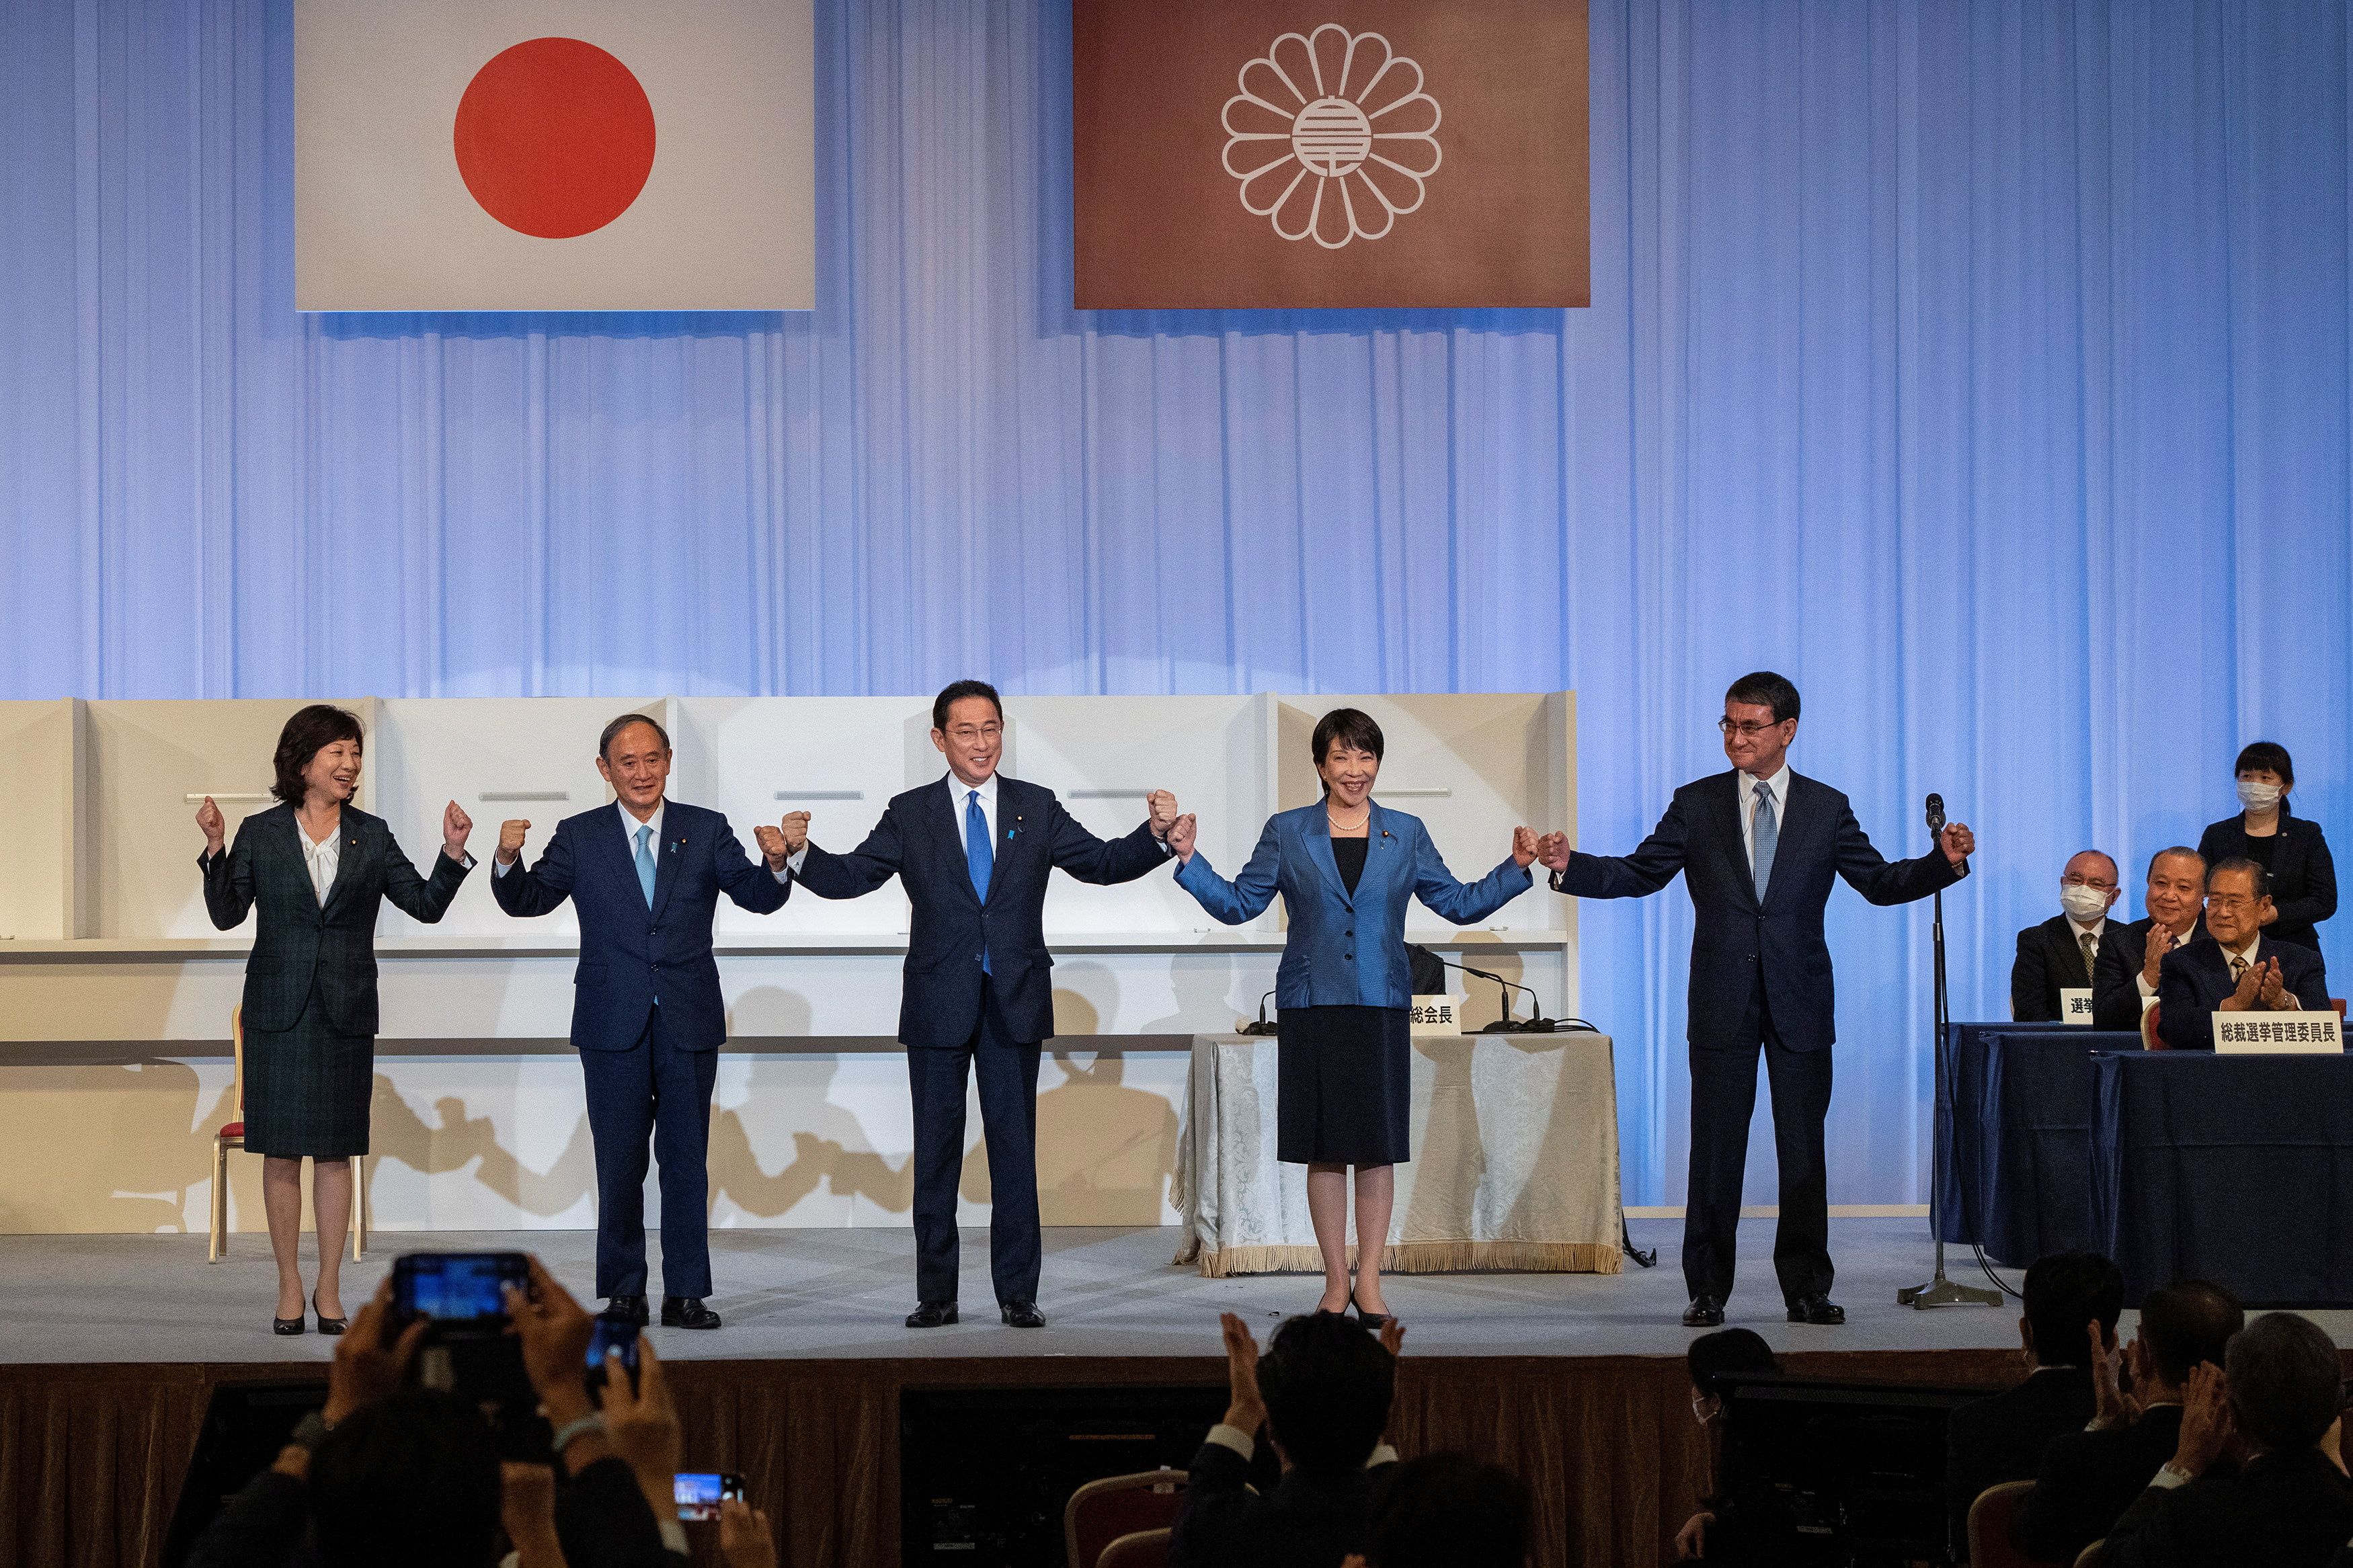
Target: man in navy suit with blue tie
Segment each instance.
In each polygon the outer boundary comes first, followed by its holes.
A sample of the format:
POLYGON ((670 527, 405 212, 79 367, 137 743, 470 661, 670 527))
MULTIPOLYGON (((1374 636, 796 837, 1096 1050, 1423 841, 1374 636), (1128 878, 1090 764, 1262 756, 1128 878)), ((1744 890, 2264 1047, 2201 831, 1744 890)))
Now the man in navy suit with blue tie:
POLYGON ((1797 689, 1778 674, 1757 671, 1732 684, 1719 725, 1733 771, 1683 785, 1652 834, 1629 857, 1605 858, 1570 851, 1564 835, 1547 835, 1538 847, 1556 890, 1583 898, 1643 897, 1683 873, 1696 914, 1687 1003, 1692 1130, 1683 1261, 1691 1304, 1682 1319, 1688 1327, 1718 1327, 1734 1279, 1735 1241, 1760 1051, 1770 1088, 1780 1183, 1780 1213, 1774 1258, 1790 1322, 1841 1324, 1844 1311, 1828 1298, 1834 1274, 1827 1248, 1827 1186, 1823 1126, 1831 1094, 1835 1000, 1821 915, 1837 877, 1874 904, 1894 905, 1926 897, 1964 876, 1975 840, 1965 825, 1948 825, 1931 854, 1890 864, 1872 846, 1841 792, 1794 773, 1785 763, 1800 711, 1797 689))
POLYGON ((714 906, 722 893, 752 912, 770 913, 786 903, 790 890, 782 831, 764 825, 755 830, 765 866, 750 860, 723 814, 664 799, 672 751, 663 726, 639 713, 614 719, 601 735, 597 767, 617 795, 617 803, 565 819, 534 866, 519 864, 528 820, 504 822, 492 873, 494 897, 510 916, 544 916, 570 898, 578 914, 581 940, 571 1038, 582 1060, 598 1183, 596 1295, 607 1299, 609 1314, 648 1322, 644 1200, 649 1134, 660 1173, 664 1326, 716 1330, 722 1320, 705 1302, 712 1290, 707 1236, 707 1149, 710 1107, 726 1019, 712 946, 714 906))
POLYGON ((1050 789, 997 774, 1003 739, 1002 704, 991 685, 966 679, 946 687, 934 702, 932 741, 948 761, 947 778, 897 795, 858 850, 835 856, 806 841, 807 814, 789 814, 782 824, 795 877, 809 892, 829 899, 857 898, 898 875, 913 907, 898 1037, 907 1047, 914 1125, 913 1220, 918 1250, 917 1308, 906 1326, 921 1329, 955 1323, 959 1262, 956 1197, 964 1149, 967 1074, 976 1074, 992 1188, 991 1271, 1004 1324, 1042 1328, 1037 1300, 1041 1258, 1035 1169, 1036 1088, 1042 1040, 1051 1032, 1050 956, 1045 946, 1041 910, 1052 868, 1097 885, 1140 879, 1168 857, 1164 836, 1177 816, 1174 795, 1153 791, 1146 822, 1118 840, 1101 841, 1069 816, 1050 789))

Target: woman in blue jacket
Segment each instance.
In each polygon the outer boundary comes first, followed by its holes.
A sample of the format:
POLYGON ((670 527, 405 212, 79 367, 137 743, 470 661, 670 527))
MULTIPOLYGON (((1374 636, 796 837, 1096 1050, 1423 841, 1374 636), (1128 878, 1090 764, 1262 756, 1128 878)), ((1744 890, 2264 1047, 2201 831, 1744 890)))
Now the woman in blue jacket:
POLYGON ((1459 882, 1448 870, 1419 819, 1379 806, 1370 799, 1385 747, 1380 728, 1363 711, 1342 708, 1322 717, 1311 740, 1324 799, 1270 818, 1249 863, 1231 882, 1219 876, 1195 847, 1195 819, 1180 816, 1166 841, 1182 860, 1176 878, 1215 919, 1230 925, 1253 919, 1281 892, 1290 921, 1278 974, 1278 1160, 1308 1165, 1309 1208, 1326 1277, 1319 1310, 1338 1315, 1352 1304, 1369 1327, 1387 1321, 1378 1272, 1393 1205, 1395 1164, 1409 1158, 1410 977, 1403 926, 1409 894, 1456 926, 1482 921, 1530 885, 1536 838, 1525 826, 1514 830, 1512 855, 1475 885, 1459 882), (1354 1166, 1359 1253, 1353 1290, 1346 1264, 1348 1169, 1354 1166))

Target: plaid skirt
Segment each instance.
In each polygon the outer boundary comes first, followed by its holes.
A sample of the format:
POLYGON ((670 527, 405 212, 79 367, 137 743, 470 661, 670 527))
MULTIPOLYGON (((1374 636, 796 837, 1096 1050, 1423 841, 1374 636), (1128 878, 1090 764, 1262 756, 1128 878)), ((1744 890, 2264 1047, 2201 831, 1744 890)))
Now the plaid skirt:
POLYGON ((284 1158, 343 1159, 367 1153, 373 1083, 373 1037, 339 1035, 327 1020, 314 991, 292 1027, 275 1031, 248 1029, 245 1034, 243 1111, 248 1152, 284 1158))

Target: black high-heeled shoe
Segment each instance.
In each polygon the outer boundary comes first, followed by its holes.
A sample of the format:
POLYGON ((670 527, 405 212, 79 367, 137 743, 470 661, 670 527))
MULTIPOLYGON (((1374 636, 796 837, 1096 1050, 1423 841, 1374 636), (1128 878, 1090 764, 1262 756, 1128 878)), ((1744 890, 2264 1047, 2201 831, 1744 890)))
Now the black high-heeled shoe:
MULTIPOLYGON (((344 1317, 330 1318, 319 1310, 314 1290, 311 1300, 311 1310, 317 1320, 319 1332, 322 1335, 331 1337, 343 1335, 348 1328, 348 1319, 344 1317)), ((301 1320, 297 1319, 297 1328, 292 1331, 301 1332, 301 1320)))
POLYGON ((1391 1321, 1392 1314, 1371 1312, 1362 1308, 1356 1301, 1353 1289, 1350 1293, 1349 1307, 1356 1314, 1359 1324, 1369 1331, 1377 1333, 1391 1321))
POLYGON ((280 1337, 301 1335, 307 1331, 307 1318, 299 1314, 296 1318, 289 1320, 272 1316, 271 1322, 273 1334, 280 1337))
MULTIPOLYGON (((1320 1318, 1345 1319, 1348 1314, 1348 1306, 1336 1310, 1323 1309, 1320 1303, 1312 1315, 1320 1318)), ((1349 1306, 1353 1306, 1353 1292, 1352 1290, 1349 1306)))

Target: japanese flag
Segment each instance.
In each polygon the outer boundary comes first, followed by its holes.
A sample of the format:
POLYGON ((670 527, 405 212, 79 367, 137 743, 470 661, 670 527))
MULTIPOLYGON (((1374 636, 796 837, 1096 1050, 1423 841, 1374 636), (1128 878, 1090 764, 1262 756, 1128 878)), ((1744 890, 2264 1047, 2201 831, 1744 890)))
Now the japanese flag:
POLYGON ((300 310, 805 310, 814 306, 813 0, 295 0, 296 306, 300 310))

